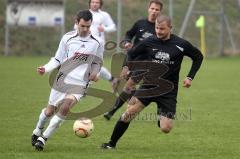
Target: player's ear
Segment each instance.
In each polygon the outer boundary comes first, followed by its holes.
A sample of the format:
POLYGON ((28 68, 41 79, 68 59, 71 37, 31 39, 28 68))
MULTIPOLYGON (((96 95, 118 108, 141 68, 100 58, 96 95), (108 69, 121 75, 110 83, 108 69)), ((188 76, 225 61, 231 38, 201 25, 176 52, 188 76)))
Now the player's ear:
POLYGON ((75 24, 78 25, 78 21, 76 20, 75 19, 75 24))

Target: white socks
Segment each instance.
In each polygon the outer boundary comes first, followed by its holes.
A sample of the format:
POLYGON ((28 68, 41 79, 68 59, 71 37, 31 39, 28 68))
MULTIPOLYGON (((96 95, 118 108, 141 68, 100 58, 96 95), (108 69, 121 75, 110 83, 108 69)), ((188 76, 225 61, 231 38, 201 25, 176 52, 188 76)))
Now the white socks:
POLYGON ((110 81, 112 79, 112 75, 111 74, 105 67, 101 67, 100 73, 100 77, 106 80, 110 81))
POLYGON ((36 136, 41 136, 42 130, 46 122, 48 121, 49 117, 46 116, 44 111, 45 111, 46 108, 42 109, 42 111, 39 117, 39 119, 37 123, 36 127, 33 132, 33 134, 38 135, 36 136))
POLYGON ((52 119, 51 119, 49 124, 46 130, 44 131, 43 136, 45 138, 49 138, 61 124, 62 122, 63 124, 64 119, 63 119, 56 115, 54 115, 52 119))

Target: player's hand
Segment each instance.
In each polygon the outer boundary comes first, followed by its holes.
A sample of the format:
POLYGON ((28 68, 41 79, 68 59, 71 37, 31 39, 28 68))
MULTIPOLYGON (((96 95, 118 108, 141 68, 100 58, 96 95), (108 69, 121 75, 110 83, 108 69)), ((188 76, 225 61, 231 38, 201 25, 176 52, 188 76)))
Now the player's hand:
POLYGON ((128 50, 132 48, 133 46, 133 44, 129 42, 126 42, 124 46, 125 49, 128 50))
POLYGON ((88 79, 91 81, 97 82, 99 79, 98 75, 94 74, 91 74, 88 79))
POLYGON ((42 66, 38 67, 37 70, 38 74, 43 75, 45 72, 45 68, 42 66))
POLYGON ((122 69, 122 70, 120 74, 120 78, 123 79, 127 79, 127 78, 129 74, 129 68, 126 66, 125 65, 122 69))
POLYGON ((188 78, 186 78, 183 82, 183 87, 188 88, 191 86, 192 80, 188 78))
POLYGON ((101 25, 103 24, 99 25, 98 30, 100 32, 104 32, 104 27, 101 25))

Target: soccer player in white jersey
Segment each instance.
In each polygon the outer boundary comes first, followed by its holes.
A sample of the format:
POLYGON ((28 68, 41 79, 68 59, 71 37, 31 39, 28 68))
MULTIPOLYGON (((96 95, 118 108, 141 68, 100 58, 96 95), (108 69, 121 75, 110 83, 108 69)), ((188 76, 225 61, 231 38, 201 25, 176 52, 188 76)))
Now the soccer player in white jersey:
MULTIPOLYGON (((100 9, 103 5, 103 0, 89 0, 89 9, 90 11, 93 15, 93 20, 90 30, 92 34, 98 37, 105 43, 105 32, 112 32, 116 31, 116 26, 111 17, 110 14, 100 9)), ((107 69, 104 67, 102 67, 100 73, 100 77, 111 82, 113 90, 116 91, 116 87, 118 82, 118 80, 112 76, 108 69, 107 69)), ((76 30, 76 25, 77 27, 76 23, 74 27, 76 30)))
POLYGON ((59 45, 58 49, 54 57, 45 65, 37 68, 37 72, 41 75, 51 71, 56 68, 60 66, 60 70, 56 77, 55 82, 56 85, 61 85, 62 83, 58 81, 62 80, 64 84, 67 84, 66 90, 59 90, 53 86, 49 97, 48 106, 41 111, 36 127, 33 131, 32 138, 32 146, 35 146, 36 150, 42 151, 47 140, 53 133, 61 124, 66 119, 67 115, 74 104, 78 102, 84 94, 90 81, 97 81, 97 75, 101 68, 103 61, 103 43, 92 35, 90 32, 90 27, 92 23, 92 13, 88 10, 83 10, 78 13, 76 18, 77 30, 70 32, 66 33, 62 38, 59 45), (50 122, 47 128, 43 132, 44 124, 51 118, 50 122), (80 89, 76 92, 72 90, 70 86, 74 86, 74 88, 78 87, 80 89), (63 71, 69 68, 72 68, 67 73, 63 71), (58 106, 59 108, 58 112, 55 115, 55 111, 58 106))

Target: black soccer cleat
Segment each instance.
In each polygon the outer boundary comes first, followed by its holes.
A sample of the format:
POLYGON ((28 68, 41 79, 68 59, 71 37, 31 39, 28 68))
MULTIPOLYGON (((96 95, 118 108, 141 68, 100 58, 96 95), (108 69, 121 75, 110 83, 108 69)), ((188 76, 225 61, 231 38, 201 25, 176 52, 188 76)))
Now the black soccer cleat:
POLYGON ((115 149, 115 146, 114 146, 109 143, 103 143, 101 146, 102 149, 115 149))
POLYGON ((41 141, 37 141, 35 145, 35 149, 38 151, 43 151, 44 145, 41 141))
POLYGON ((109 112, 107 112, 103 115, 106 120, 110 120, 112 116, 109 112))
POLYGON ((39 137, 37 140, 37 141, 34 146, 36 147, 34 148, 38 151, 43 151, 45 143, 47 139, 42 138, 44 137, 39 137))
POLYGON ((34 134, 32 134, 31 139, 32 146, 34 146, 36 143, 39 136, 38 136, 34 134))

